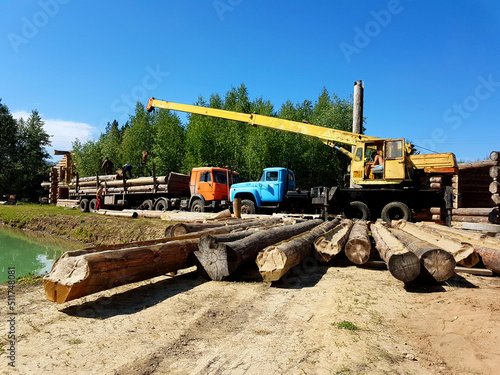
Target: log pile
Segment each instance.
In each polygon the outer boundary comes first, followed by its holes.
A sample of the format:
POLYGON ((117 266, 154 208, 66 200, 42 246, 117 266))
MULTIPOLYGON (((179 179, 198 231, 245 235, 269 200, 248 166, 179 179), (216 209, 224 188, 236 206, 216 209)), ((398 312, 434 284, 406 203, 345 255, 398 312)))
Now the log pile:
POLYGON ((456 229, 428 222, 414 224, 403 221, 393 221, 390 228, 381 222, 371 223, 361 220, 336 219, 332 221, 309 220, 298 222, 272 218, 237 219, 216 223, 185 223, 178 232, 171 226, 170 238, 126 244, 96 247, 68 252, 59 258, 48 275, 43 279, 46 296, 49 300, 62 303, 117 286, 147 279, 196 265, 200 274, 212 280, 223 280, 238 273, 247 264, 256 264, 264 281, 277 281, 288 271, 312 255, 322 263, 332 266, 342 263, 341 257, 349 259, 355 266, 380 265, 387 267, 393 277, 406 283, 417 280, 419 276, 437 282, 445 281, 458 270, 457 263, 470 268, 482 265, 493 272, 500 274, 500 238, 491 237, 483 233, 456 229))
POLYGON ((123 180, 115 175, 104 175, 80 178, 81 179, 73 178, 69 184, 69 194, 84 193, 94 195, 100 185, 104 188, 106 193, 113 194, 120 194, 126 192, 144 193, 155 192, 159 192, 169 194, 173 196, 190 196, 189 185, 189 175, 171 172, 168 176, 144 177, 123 180))

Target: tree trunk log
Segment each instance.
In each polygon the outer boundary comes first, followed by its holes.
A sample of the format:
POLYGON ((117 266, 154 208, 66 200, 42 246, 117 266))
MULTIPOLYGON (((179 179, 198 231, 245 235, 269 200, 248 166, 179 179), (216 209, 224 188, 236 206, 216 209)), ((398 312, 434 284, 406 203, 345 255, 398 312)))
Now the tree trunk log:
POLYGON ((460 171, 470 169, 483 168, 493 166, 498 164, 498 162, 497 161, 489 160, 484 160, 480 161, 464 163, 461 163, 457 164, 458 168, 460 171))
POLYGON ((205 274, 211 279, 220 281, 229 276, 236 271, 238 267, 249 261, 254 260, 259 252, 266 247, 277 243, 283 240, 294 236, 310 229, 322 223, 320 219, 303 222, 299 224, 285 226, 258 232, 241 240, 237 241, 224 243, 209 235, 204 236, 200 239, 199 250, 194 253, 205 274))
POLYGON ((486 268, 500 274, 500 239, 478 232, 474 232, 469 230, 465 230, 450 228, 446 226, 433 224, 434 223, 421 223, 420 225, 425 226, 436 232, 445 234, 453 237, 457 239, 471 244, 480 256, 486 268))
POLYGON ((500 166, 491 166, 489 170, 489 176, 494 179, 496 180, 499 177, 500 173, 500 166))
POLYGON ((438 234, 409 222, 402 220, 392 222, 392 227, 400 229, 422 240, 425 240, 433 245, 443 249, 450 253, 455 259, 456 263, 468 267, 472 267, 479 262, 479 258, 474 248, 471 244, 457 240, 443 234, 438 234))
POLYGON ((180 223, 167 227, 165 233, 165 237, 170 238, 177 237, 189 233, 201 232, 210 233, 214 231, 216 232, 220 229, 224 229, 228 231, 232 231, 242 229, 271 226, 280 224, 283 219, 271 217, 267 219, 248 219, 216 223, 180 223))
POLYGON ((314 244, 314 253, 315 259, 323 263, 327 263, 342 251, 349 237, 350 232, 354 222, 348 219, 343 219, 340 225, 339 225, 318 238, 314 244))
POLYGON ((421 265, 421 271, 420 275, 425 278, 439 282, 444 281, 451 277, 453 275, 456 264, 454 257, 446 251, 414 236, 407 233, 400 229, 390 228, 389 231, 393 234, 411 251, 416 254, 420 261, 421 265))
POLYGON ((495 161, 499 161, 500 159, 500 151, 492 151, 490 154, 490 160, 495 161))
POLYGON ((138 216, 137 212, 128 212, 109 210, 101 210, 103 209, 94 212, 101 215, 111 216, 120 217, 137 218, 138 216))
POLYGON ((500 182, 496 181, 492 181, 489 186, 489 192, 492 194, 498 194, 500 191, 500 182))
POLYGON ((350 232, 348 240, 345 246, 345 253, 349 260, 353 263, 359 265, 366 263, 369 259, 371 252, 371 243, 369 238, 368 229, 368 223, 363 220, 356 220, 350 232))
POLYGON ((494 208, 459 208, 457 209, 453 209, 452 211, 452 215, 463 216, 488 216, 494 208))
POLYGON ((312 246, 316 239, 338 225, 340 220, 336 219, 332 221, 327 221, 317 226, 311 230, 277 244, 269 246, 264 249, 257 255, 256 262, 259 268, 259 271, 264 281, 277 281, 290 269, 300 263, 311 254, 312 246))
POLYGON ((409 282, 415 280, 420 273, 420 261, 416 254, 408 250, 401 241, 396 238, 381 222, 376 222, 370 226, 371 233, 376 243, 376 247, 381 257, 385 262, 391 274, 397 279, 404 282, 409 282))
POLYGON ((486 217, 482 216, 471 216, 457 215, 453 215, 452 218, 453 221, 460 222, 466 222, 481 223, 485 223, 489 221, 487 215, 486 217))
POLYGON ((496 205, 500 205, 500 194, 492 194, 491 199, 494 203, 496 205))
POLYGON ((234 198, 233 203, 233 208, 234 216, 237 218, 241 218, 241 198, 234 198))
MULTIPOLYGON (((51 271, 43 280, 46 297, 50 300, 58 303, 62 303, 117 286, 144 280, 195 265, 191 255, 198 247, 199 238, 164 241, 160 242, 148 241, 142 243, 119 245, 104 246, 67 252, 57 260, 51 271)), ((234 241, 250 236, 253 232, 244 231, 240 232, 213 236, 220 241, 234 241)))

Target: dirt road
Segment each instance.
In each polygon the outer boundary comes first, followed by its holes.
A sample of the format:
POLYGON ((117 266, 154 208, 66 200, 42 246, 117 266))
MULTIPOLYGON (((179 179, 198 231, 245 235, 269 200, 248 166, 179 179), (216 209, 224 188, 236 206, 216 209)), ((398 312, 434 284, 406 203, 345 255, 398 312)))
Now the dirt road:
MULTIPOLYGON (((42 285, 23 290, 19 287, 16 296, 17 311, 16 332, 17 336, 15 369, 8 366, 6 334, 1 337, 4 352, 0 356, 0 373, 33 374, 335 374, 497 374, 500 361, 500 278, 465 275, 452 277, 446 284, 434 286, 405 286, 393 278, 387 271, 363 269, 354 267, 322 267, 310 259, 282 281, 271 284, 259 282, 215 282, 201 279, 192 268, 175 276, 166 276, 109 290, 61 305, 46 301, 42 285)), ((0 301, 3 310, 7 305, 5 290, 0 301)))

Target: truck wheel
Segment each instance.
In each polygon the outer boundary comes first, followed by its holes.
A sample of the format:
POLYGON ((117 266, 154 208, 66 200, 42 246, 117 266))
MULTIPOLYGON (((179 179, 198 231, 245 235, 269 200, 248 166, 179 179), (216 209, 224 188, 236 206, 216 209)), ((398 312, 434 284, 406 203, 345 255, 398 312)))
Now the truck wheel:
POLYGON ((153 201, 149 199, 147 199, 141 204, 141 208, 144 210, 152 210, 153 208, 153 201))
POLYGON ((241 213, 244 214, 254 214, 256 213, 256 209, 255 204, 252 200, 244 199, 241 202, 241 213))
POLYGON ((201 200, 197 199, 199 200, 196 200, 192 203, 190 211, 193 212, 204 212, 205 210, 205 208, 201 200))
POLYGON ((160 198, 155 204, 155 210, 158 211, 167 211, 169 208, 169 202, 164 198, 160 198))
POLYGON ((93 212, 97 210, 97 199, 92 199, 89 203, 88 208, 90 212, 93 212))
POLYGON ((347 218, 352 219, 369 220, 370 216, 370 212, 369 208, 364 202, 358 201, 353 201, 349 203, 349 204, 344 210, 344 214, 347 218))
POLYGON ((412 217, 411 211, 408 206, 404 203, 396 201, 388 203, 382 210, 381 217, 385 222, 389 223, 393 220, 403 220, 410 221, 412 217))
POLYGON ((83 212, 89 212, 89 203, 88 199, 82 199, 80 202, 80 211, 83 212))

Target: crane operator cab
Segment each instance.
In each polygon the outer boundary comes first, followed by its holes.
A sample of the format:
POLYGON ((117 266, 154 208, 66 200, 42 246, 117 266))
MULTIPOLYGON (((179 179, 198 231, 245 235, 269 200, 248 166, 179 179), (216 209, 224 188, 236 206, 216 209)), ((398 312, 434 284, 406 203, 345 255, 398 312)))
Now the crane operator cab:
POLYGON ((381 140, 363 142, 357 143, 351 167, 352 177, 356 184, 365 185, 398 184, 409 180, 410 172, 412 168, 408 163, 412 164, 405 154, 405 143, 404 139, 379 139, 381 140))

